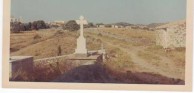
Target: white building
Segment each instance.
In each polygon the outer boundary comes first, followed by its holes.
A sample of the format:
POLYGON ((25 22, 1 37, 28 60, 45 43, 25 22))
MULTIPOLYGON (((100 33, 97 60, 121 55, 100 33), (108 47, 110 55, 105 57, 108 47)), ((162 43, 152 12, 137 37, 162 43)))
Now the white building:
POLYGON ((111 25, 112 28, 124 28, 124 26, 118 25, 111 25))
POLYGON ((98 28, 105 28, 105 25, 97 25, 98 28))

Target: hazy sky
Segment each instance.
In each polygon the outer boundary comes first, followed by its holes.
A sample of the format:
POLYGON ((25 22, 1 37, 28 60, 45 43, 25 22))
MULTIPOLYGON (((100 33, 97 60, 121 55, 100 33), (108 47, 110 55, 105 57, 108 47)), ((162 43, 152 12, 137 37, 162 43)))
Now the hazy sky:
POLYGON ((19 17, 21 16, 25 22, 37 20, 41 19, 46 21, 63 20, 78 19, 80 15, 83 15, 89 22, 100 23, 98 22, 108 23, 123 22, 127 22, 135 24, 140 24, 157 23, 166 22, 185 19, 186 17, 186 0, 11 0, 11 15, 15 17, 19 17))

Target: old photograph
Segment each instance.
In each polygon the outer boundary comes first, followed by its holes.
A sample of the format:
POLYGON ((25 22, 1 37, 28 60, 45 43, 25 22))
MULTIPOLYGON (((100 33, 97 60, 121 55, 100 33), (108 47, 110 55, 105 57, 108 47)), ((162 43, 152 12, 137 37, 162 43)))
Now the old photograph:
POLYGON ((162 85, 185 85, 186 44, 186 4, 187 0, 11 0, 10 23, 9 73, 9 82, 38 82, 61 83, 96 83, 127 84, 139 84, 162 85))

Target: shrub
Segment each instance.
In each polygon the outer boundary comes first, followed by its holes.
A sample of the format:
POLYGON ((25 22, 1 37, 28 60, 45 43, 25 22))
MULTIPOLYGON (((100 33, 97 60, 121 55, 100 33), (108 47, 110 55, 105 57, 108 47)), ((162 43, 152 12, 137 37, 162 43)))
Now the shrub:
POLYGON ((62 53, 61 46, 58 46, 58 51, 57 55, 60 56, 61 56, 62 53))
POLYGON ((75 31, 79 30, 80 28, 80 27, 76 22, 75 20, 71 20, 67 22, 63 28, 64 30, 75 31))
POLYGON ((34 39, 40 39, 42 37, 40 35, 36 34, 34 37, 34 39))

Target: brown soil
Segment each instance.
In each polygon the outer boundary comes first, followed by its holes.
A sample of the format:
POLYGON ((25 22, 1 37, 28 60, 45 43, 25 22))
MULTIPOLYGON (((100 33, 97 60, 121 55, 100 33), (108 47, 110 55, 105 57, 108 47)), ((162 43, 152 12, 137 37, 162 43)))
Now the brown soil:
POLYGON ((86 65, 84 66, 78 67, 64 74, 52 81, 53 82, 68 82, 85 83, 116 83, 133 84, 170 84, 183 85, 184 83, 184 81, 179 79, 170 78, 156 74, 149 73, 143 72, 134 72, 128 71, 125 73, 117 72, 112 70, 105 66, 97 65, 86 65))

